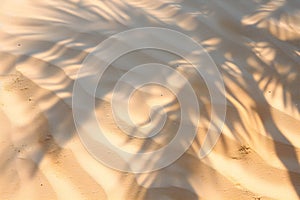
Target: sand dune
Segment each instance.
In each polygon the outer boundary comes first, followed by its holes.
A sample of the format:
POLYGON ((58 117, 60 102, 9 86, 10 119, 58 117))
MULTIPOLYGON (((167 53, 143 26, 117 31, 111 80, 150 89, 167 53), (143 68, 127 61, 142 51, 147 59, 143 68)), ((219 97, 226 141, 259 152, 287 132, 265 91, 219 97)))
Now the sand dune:
MULTIPOLYGON (((0 7, 0 133, 0 199, 131 199, 290 199, 300 199, 300 77, 300 3, 296 0, 251 0, 247 1, 219 0, 204 1, 190 0, 183 1, 155 0, 120 0, 102 1, 80 0, 32 1, 26 0, 2 0, 0 7), (115 84, 131 67, 146 63, 163 63, 183 74, 188 79, 198 98, 201 115, 197 135, 191 146, 176 162, 165 168, 150 173, 140 174, 116 171, 97 161, 86 149, 79 138, 73 119, 72 100, 73 86, 82 63, 86 57, 102 41, 114 34, 133 28, 152 26, 168 28, 186 34, 203 46, 215 62, 223 77, 226 90, 226 118, 221 136, 213 150, 207 157, 200 159, 197 154, 204 139, 209 124, 211 103, 208 90, 203 79, 197 75, 186 60, 167 52, 152 50, 142 50, 129 53, 112 63, 99 83, 101 97, 96 99, 95 114, 101 122, 106 136, 119 147, 133 152, 156 150, 172 139, 180 121, 180 105, 173 93, 162 87, 155 86, 137 90, 129 106, 135 122, 139 124, 148 124, 151 105, 162 104, 169 117, 160 135, 155 139, 143 140, 126 136, 114 122, 111 105, 107 98, 112 95, 115 84)), ((145 79, 149 74, 137 74, 137 79, 145 79)))

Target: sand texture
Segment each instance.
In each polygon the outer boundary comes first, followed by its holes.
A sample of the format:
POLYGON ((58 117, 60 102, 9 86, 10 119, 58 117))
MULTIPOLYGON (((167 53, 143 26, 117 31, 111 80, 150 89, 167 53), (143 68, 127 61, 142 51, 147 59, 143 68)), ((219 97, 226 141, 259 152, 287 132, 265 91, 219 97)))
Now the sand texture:
MULTIPOLYGON (((219 199, 232 200, 264 200, 269 199, 292 200, 300 199, 300 17, 300 0, 294 0, 146 0, 1 0, 0 7, 0 200, 11 200, 69 199, 76 200, 191 200, 202 199, 215 200, 219 199), (179 71, 189 80, 191 85, 198 95, 201 114, 197 135, 189 149, 175 162, 167 167, 150 173, 138 174, 118 171, 110 168, 98 161, 86 150, 79 137, 73 121, 72 100, 73 87, 79 69, 86 56, 102 41, 116 33, 137 27, 164 27, 186 34, 204 47, 216 64, 223 77, 226 90, 226 118, 221 136, 213 150, 207 157, 200 159, 197 155, 209 124, 209 110, 211 106, 208 91, 204 81, 195 75, 193 70, 185 60, 167 52, 151 50, 142 50, 130 53, 112 63, 99 84, 105 97, 112 94, 114 86, 118 80, 130 67, 145 63, 163 63, 179 71)), ((162 130, 163 135, 171 136, 176 130, 181 108, 173 93, 160 86, 154 86, 147 89, 135 91, 129 106, 137 123, 146 123, 152 104, 159 103, 164 105, 171 118, 162 130)), ((103 97, 96 99, 95 112, 102 125, 106 135, 117 145, 129 151, 146 151, 159 148, 171 138, 163 137, 159 140, 144 140, 126 137, 113 121, 110 101, 103 97)), ((148 73, 140 73, 137 78, 147 78, 148 73)))

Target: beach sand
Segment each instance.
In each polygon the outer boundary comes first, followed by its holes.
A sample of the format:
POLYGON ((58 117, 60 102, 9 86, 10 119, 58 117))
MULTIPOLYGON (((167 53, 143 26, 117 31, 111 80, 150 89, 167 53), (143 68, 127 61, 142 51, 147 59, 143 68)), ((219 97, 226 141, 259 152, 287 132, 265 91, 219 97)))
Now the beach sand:
MULTIPOLYGON (((2 0, 0 6, 0 154, 0 200, 78 199, 117 200, 153 199, 168 200, 199 199, 262 200, 269 199, 296 200, 300 198, 300 57, 300 2, 296 0, 212 0, 208 1, 186 0, 105 0, 101 1, 83 0, 58 0, 48 1, 26 0, 2 0), (118 79, 131 66, 152 62, 163 63, 183 72, 198 95, 200 109, 202 113, 196 137, 189 149, 177 160, 165 168, 148 173, 137 174, 115 170, 96 160, 82 144, 73 120, 72 107, 73 86, 82 63, 87 55, 101 42, 110 36, 119 32, 140 27, 162 27, 178 31, 191 37, 205 48, 216 64, 223 77, 226 91, 226 118, 220 139, 209 155, 201 159, 197 155, 208 127, 210 103, 207 88, 203 80, 196 77, 192 71, 185 70, 188 63, 180 58, 167 52, 151 50, 141 50, 120 58, 111 65, 100 85, 106 95, 112 94, 112 90, 118 79)), ((132 96, 133 100, 130 105, 135 121, 142 123, 146 121, 153 102, 159 102, 164 105, 173 104, 167 108, 173 119, 167 122, 162 132, 166 135, 171 135, 175 132, 180 113, 180 104, 174 100, 175 96, 163 87, 155 86, 152 90, 139 90, 132 96)), ((106 135, 120 147, 132 151, 145 151, 159 148, 167 139, 159 141, 146 141, 126 137, 114 122, 109 101, 100 98, 96 100, 95 113, 102 124, 106 135)), ((139 74, 139 78, 147 78, 146 74, 139 74)))

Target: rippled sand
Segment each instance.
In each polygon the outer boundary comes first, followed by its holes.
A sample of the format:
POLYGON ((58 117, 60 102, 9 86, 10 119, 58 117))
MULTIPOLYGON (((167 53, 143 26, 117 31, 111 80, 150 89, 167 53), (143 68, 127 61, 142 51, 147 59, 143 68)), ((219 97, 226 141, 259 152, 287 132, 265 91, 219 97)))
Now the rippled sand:
MULTIPOLYGON (((110 199, 114 200, 157 199, 231 199, 300 199, 300 89, 300 2, 296 0, 218 0, 203 1, 191 0, 182 1, 156 0, 105 0, 101 1, 83 0, 59 0, 49 1, 27 0, 2 0, 0 6, 0 128, 0 199, 110 199), (187 62, 167 52, 159 52, 152 50, 144 50, 128 54, 126 58, 120 58, 111 65, 100 84, 101 90, 110 95, 115 84, 127 67, 150 62, 164 63, 184 73, 199 96, 199 105, 202 111, 197 137, 187 152, 173 164, 161 170, 144 174, 126 173, 111 169, 100 163, 89 154, 79 139, 73 120, 71 102, 74 80, 84 58, 103 40, 116 33, 133 28, 146 26, 156 26, 168 28, 187 34, 201 44, 209 53, 217 65, 223 76, 226 88, 227 114, 221 137, 214 149, 206 158, 200 160, 197 154, 208 127, 210 105, 208 92, 204 81, 195 76, 192 70, 186 70, 187 62)), ((133 97, 134 101, 130 107, 140 123, 147 121, 151 103, 158 101, 165 105, 173 104, 167 107, 173 118, 163 129, 163 133, 171 135, 175 132, 180 110, 180 106, 174 99, 174 95, 163 88, 154 88, 152 92, 139 91, 133 97)), ((143 141, 126 137, 113 122, 110 103, 104 99, 96 99, 96 113, 106 132, 121 148, 138 151, 156 149, 164 144, 153 141, 143 141)))

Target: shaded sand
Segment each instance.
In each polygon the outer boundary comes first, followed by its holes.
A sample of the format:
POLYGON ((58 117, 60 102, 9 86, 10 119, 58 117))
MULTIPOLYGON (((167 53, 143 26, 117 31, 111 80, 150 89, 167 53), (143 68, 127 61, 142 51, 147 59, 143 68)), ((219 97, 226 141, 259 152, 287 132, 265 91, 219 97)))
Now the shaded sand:
MULTIPOLYGON (((56 1, 2 0, 0 6, 0 157, 0 199, 110 199, 115 200, 130 199, 179 199, 288 199, 295 200, 300 198, 300 113, 300 67, 300 2, 296 0, 246 0, 242 1, 226 0, 197 1, 193 0, 180 1, 158 0, 113 0, 109 1, 73 0, 56 1), (173 164, 161 170, 145 174, 134 174, 116 171, 105 166, 94 159, 86 150, 80 141, 74 125, 71 105, 72 89, 77 71, 86 55, 99 43, 111 35, 127 29, 147 26, 156 26, 169 28, 185 33, 203 45, 215 61, 223 76, 226 88, 227 110, 226 122, 220 139, 211 153, 205 159, 199 159, 197 153, 205 136, 209 121, 209 96, 204 81, 195 76, 194 72, 183 59, 166 52, 150 50, 133 52, 115 61, 105 73, 105 77, 100 84, 102 93, 109 96, 118 78, 131 67, 140 64, 152 62, 164 63, 183 73, 189 80, 199 97, 199 105, 202 111, 197 137, 188 151, 173 164)), ((152 102, 162 102, 170 116, 161 134, 172 135, 176 130, 180 111, 180 107, 173 94, 162 88, 149 88, 149 90, 139 90, 133 96, 130 108, 137 123, 146 123, 152 102)), ((170 139, 168 135, 156 141, 146 141, 126 137, 113 122, 110 103, 100 98, 96 100, 96 111, 98 119, 102 121, 107 136, 124 149, 132 151, 157 149, 170 139)))

